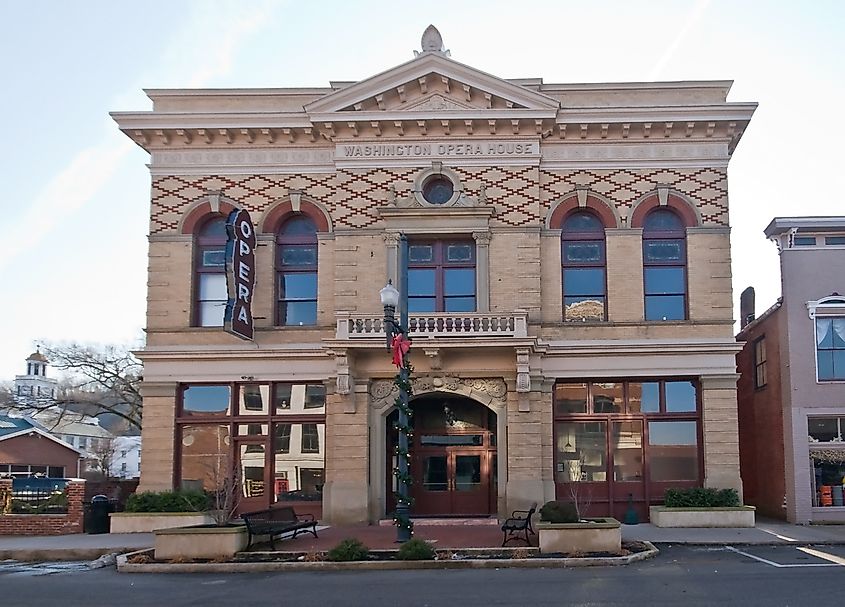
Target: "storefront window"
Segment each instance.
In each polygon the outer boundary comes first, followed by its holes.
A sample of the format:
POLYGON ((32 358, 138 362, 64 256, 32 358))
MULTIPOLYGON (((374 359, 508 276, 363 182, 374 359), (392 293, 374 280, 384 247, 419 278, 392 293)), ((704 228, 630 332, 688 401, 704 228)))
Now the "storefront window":
POLYGON ((607 480, 606 447, 606 424, 602 422, 557 422, 556 427, 556 481, 560 483, 581 482, 602 482, 607 480))
POLYGON ((188 489, 214 491, 223 486, 232 471, 231 463, 229 426, 225 424, 204 424, 200 425, 186 425, 181 427, 181 458, 180 462, 181 480, 181 488, 188 489))
POLYGON ((845 450, 830 449, 822 451, 810 451, 810 460, 813 473, 811 480, 812 484, 813 506, 818 507, 840 507, 844 505, 843 496, 843 483, 845 483, 845 450))
POLYGON ((655 481, 693 481, 699 478, 698 464, 697 425, 696 421, 651 421, 648 423, 650 480, 655 481))
POLYGON ((326 392, 323 383, 309 383, 249 383, 229 385, 189 385, 182 388, 182 405, 176 421, 179 431, 178 463, 179 484, 184 487, 212 491, 237 475, 245 509, 268 508, 272 503, 309 502, 303 511, 320 516, 325 460, 325 420, 326 392))

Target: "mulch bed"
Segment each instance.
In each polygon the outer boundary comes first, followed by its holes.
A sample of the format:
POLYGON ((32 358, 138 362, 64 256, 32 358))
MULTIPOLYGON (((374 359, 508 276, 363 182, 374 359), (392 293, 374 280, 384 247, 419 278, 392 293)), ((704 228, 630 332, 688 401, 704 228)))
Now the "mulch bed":
MULTIPOLYGON (((436 560, 511 560, 561 558, 599 558, 627 556, 647 551, 649 547, 641 542, 623 542, 621 552, 555 553, 541 554, 538 548, 534 547, 463 549, 436 549, 436 560)), ((151 554, 139 554, 130 558, 127 562, 135 564, 163 563, 221 563, 228 562, 245 563, 268 562, 327 562, 326 551, 292 551, 276 552, 262 551, 260 545, 251 551, 238 553, 233 559, 199 559, 155 560, 151 554)), ((397 561, 397 550, 371 550, 367 561, 397 561)))

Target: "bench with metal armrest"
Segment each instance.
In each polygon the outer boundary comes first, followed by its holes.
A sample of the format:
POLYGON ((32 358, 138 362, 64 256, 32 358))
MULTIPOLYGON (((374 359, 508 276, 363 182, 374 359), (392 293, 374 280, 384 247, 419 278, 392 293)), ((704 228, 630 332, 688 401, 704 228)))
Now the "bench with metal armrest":
POLYGON ((538 505, 534 502, 529 510, 517 510, 513 511, 510 518, 506 519, 501 528, 503 532, 503 548, 509 542, 513 540, 524 540, 530 546, 529 534, 534 536, 535 532, 532 526, 532 517, 535 513, 538 505))
POLYGON ((242 514, 241 517, 245 522, 249 535, 247 550, 251 546, 254 536, 269 535, 271 550, 275 549, 274 544, 275 538, 285 533, 293 532, 292 538, 300 532, 310 532, 317 538, 316 525, 317 521, 312 514, 297 514, 292 507, 287 506, 252 512, 242 514))

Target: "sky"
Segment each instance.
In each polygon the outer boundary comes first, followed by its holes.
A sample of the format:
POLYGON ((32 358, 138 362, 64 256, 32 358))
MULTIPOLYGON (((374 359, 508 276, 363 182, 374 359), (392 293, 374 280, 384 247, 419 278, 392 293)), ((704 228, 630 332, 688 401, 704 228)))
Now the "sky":
POLYGON ((411 59, 429 22, 437 26, 454 59, 503 78, 542 77, 546 83, 609 82, 714 79, 735 81, 728 100, 761 104, 732 158, 729 170, 732 257, 735 301, 746 286, 755 286, 759 314, 780 296, 777 250, 762 231, 774 216, 845 215, 845 173, 838 136, 845 93, 845 2, 817 0, 808 3, 729 0, 618 1, 424 2, 148 0, 144 2, 0 0, 0 69, 4 83, 0 107, 5 118, 0 147, 3 192, 0 198, 0 382, 25 371, 24 360, 38 343, 102 343, 138 346, 143 340, 150 179, 147 154, 119 132, 108 112, 152 109, 142 88, 327 86, 329 81, 360 80, 411 59))

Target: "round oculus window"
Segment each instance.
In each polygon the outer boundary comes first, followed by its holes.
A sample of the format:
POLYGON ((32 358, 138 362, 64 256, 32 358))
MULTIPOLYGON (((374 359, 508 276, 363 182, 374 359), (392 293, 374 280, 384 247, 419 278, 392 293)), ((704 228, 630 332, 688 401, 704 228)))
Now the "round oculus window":
POLYGON ((424 184, 422 190, 422 195, 425 201, 431 204, 442 205, 449 201, 452 197, 454 193, 454 185, 450 180, 442 176, 435 176, 428 179, 424 184))

